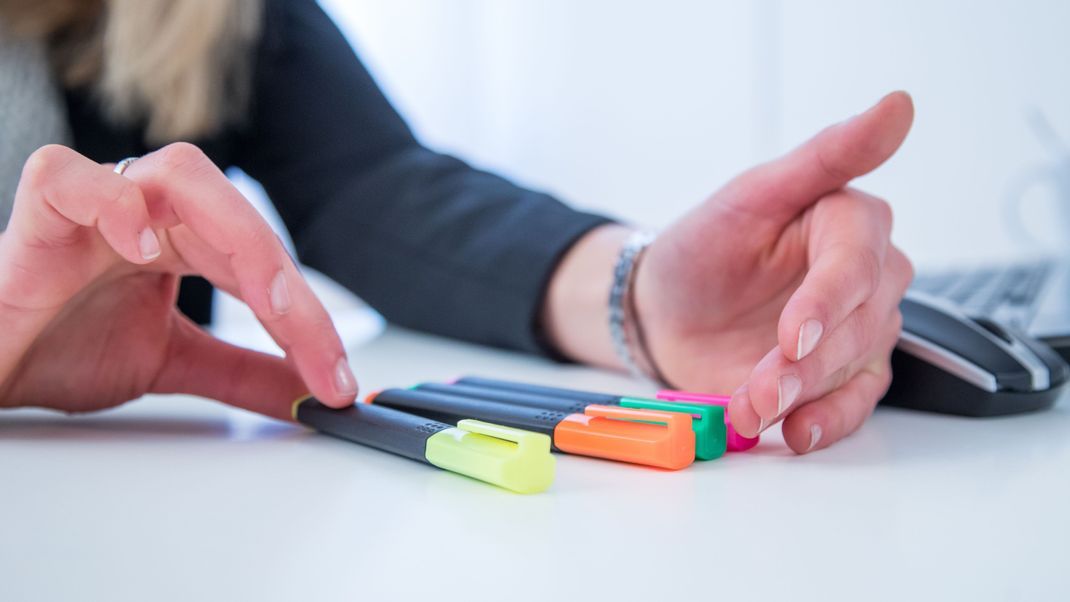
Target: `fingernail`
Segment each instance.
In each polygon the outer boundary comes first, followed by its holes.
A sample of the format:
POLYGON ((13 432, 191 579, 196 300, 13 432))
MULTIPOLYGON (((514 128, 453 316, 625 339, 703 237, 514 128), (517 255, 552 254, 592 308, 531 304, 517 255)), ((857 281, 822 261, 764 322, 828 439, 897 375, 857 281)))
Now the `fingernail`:
POLYGON ((822 435, 822 431, 821 426, 815 423, 810 426, 810 442, 806 452, 809 452, 814 449, 819 442, 822 435))
POLYGON ((148 260, 152 260, 160 256, 161 250, 159 239, 151 228, 146 228, 139 234, 139 250, 143 259, 148 260))
POLYGON ((269 289, 271 307, 273 312, 280 315, 285 314, 290 310, 291 305, 291 301, 285 276, 284 271, 280 270, 272 280, 269 289))
POLYGON ((784 413, 785 410, 793 404, 801 391, 801 381, 795 374, 786 374, 778 378, 778 416, 784 413))
POLYGON ((759 425, 755 436, 759 435, 764 431, 765 427, 765 423, 764 418, 760 417, 759 418, 759 425))
POLYGON ((797 360, 800 360, 813 351, 819 341, 823 331, 823 327, 821 323, 816 320, 811 319, 806 321, 800 326, 797 343, 797 360))
POLYGON ((335 380, 336 392, 341 396, 351 396, 356 394, 357 390, 357 383, 349 365, 347 358, 343 356, 337 363, 335 373, 335 380))

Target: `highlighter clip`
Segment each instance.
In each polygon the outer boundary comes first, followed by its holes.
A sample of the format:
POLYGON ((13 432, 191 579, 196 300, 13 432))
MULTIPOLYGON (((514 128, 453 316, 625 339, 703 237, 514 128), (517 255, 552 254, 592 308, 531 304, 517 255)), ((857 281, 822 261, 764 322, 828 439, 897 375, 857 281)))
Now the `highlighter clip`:
POLYGON ((583 414, 570 414, 554 428, 554 442, 556 447, 566 452, 676 470, 690 465, 695 457, 695 435, 692 431, 692 414, 589 404, 583 414))
POLYGON ((554 478, 555 460, 550 451, 550 438, 542 434, 470 419, 458 421, 456 428, 446 429, 433 435, 427 440, 425 456, 428 462, 436 466, 497 485, 519 493, 533 493, 543 491, 549 487, 554 478))

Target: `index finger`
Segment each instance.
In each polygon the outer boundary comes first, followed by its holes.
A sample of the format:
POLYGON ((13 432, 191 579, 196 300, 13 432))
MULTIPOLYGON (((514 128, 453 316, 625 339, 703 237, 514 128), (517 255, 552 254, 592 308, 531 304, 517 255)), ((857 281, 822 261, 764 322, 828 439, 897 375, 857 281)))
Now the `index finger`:
POLYGON ((275 234, 255 209, 200 150, 188 144, 178 142, 135 161, 124 174, 139 184, 153 215, 166 215, 170 212, 205 244, 224 257, 242 299, 253 311, 277 343, 292 359, 312 394, 329 405, 340 407, 354 402, 357 387, 340 339, 328 314, 299 272, 275 234))

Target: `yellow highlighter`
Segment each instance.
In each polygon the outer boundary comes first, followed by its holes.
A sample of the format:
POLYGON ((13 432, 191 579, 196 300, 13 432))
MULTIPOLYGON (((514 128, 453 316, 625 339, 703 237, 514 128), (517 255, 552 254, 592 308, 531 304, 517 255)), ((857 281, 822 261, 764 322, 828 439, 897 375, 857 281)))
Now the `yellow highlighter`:
POLYGON ((311 396, 296 400, 293 407, 293 419, 323 433, 426 463, 520 493, 534 493, 546 490, 553 482, 556 461, 550 452, 550 439, 546 435, 474 420, 460 420, 456 427, 389 408, 364 404, 358 404, 342 409, 331 409, 311 396))

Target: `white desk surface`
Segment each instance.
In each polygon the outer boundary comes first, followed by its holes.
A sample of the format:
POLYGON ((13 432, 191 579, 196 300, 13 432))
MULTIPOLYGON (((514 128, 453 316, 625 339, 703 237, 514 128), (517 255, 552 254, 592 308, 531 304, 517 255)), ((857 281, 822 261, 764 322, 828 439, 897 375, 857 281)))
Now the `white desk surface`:
MULTIPOLYGON (((674 473, 572 456, 558 456, 558 478, 548 493, 523 497, 438 469, 193 398, 150 398, 115 411, 75 418, 27 409, 0 415, 0 600, 371 600, 432 598, 438 600, 744 600, 1070 599, 1070 408, 1065 401, 1053 411, 997 420, 964 419, 881 409, 855 437, 805 458, 791 455, 776 432, 766 435, 758 448, 674 473)), ((384 336, 351 352, 364 391, 472 373, 620 392, 651 392, 622 377, 389 329, 384 336)))

